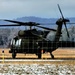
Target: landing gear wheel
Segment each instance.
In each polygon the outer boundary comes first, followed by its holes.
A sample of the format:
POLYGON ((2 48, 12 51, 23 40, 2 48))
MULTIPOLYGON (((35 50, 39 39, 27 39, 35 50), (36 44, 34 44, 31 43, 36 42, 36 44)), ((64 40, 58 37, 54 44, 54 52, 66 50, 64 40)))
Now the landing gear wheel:
POLYGON ((12 54, 12 58, 15 59, 16 57, 16 53, 14 51, 12 54))
POLYGON ((41 59, 41 50, 39 50, 37 56, 38 54, 38 59, 41 59))
POLYGON ((54 56, 51 52, 50 54, 52 59, 54 59, 54 56))

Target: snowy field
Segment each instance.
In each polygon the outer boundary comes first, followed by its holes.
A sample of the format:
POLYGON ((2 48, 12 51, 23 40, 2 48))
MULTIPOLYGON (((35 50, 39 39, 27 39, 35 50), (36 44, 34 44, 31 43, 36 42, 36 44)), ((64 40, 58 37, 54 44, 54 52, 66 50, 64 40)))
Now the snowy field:
POLYGON ((59 65, 51 64, 27 64, 29 65, 25 64, 14 64, 16 65, 10 64, 11 65, 5 64, 7 65, 3 64, 0 64, 0 75, 75 75, 75 66, 73 65, 63 65, 57 64, 59 65))

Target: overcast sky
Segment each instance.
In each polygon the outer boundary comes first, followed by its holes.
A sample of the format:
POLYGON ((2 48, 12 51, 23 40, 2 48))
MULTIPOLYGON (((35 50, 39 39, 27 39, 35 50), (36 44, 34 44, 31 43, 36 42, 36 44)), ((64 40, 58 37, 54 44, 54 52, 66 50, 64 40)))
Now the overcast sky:
POLYGON ((63 13, 64 16, 67 17, 75 17, 75 0, 0 0, 0 18, 2 19, 6 19, 4 18, 9 19, 13 19, 21 17, 29 16, 33 16, 45 18, 59 18, 61 16, 58 9, 57 4, 59 4, 63 13))

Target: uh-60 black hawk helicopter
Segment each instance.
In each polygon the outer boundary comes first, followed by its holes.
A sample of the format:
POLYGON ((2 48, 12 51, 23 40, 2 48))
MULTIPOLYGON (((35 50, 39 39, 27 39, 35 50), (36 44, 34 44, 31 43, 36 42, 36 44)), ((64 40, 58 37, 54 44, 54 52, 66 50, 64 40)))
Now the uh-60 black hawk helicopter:
POLYGON ((67 32, 67 36, 70 37, 68 31, 67 27, 66 26, 66 22, 69 22, 69 20, 64 18, 64 17, 61 10, 59 4, 58 6, 59 10, 62 16, 63 17, 59 19, 56 21, 57 27, 58 25, 57 30, 41 26, 40 27, 41 24, 34 22, 24 22, 9 20, 2 20, 5 21, 11 22, 16 24, 8 25, 0 25, 1 26, 30 26, 30 30, 23 30, 18 32, 18 36, 17 36, 14 38, 13 39, 11 42, 11 44, 10 51, 8 52, 12 53, 12 58, 16 58, 16 54, 19 53, 27 53, 36 54, 40 60, 41 56, 41 51, 42 49, 44 53, 47 52, 49 52, 52 58, 54 58, 54 55, 51 53, 59 47, 74 47, 75 42, 69 41, 59 41, 60 38, 62 33, 62 27, 64 23, 67 32), (55 37, 53 41, 48 40, 47 38, 46 40, 46 35, 49 34, 47 33, 51 30, 56 32, 55 37), (41 33, 36 29, 32 29, 32 25, 33 26, 39 27, 44 29, 49 30, 49 31, 45 31, 44 34, 42 30, 41 33))

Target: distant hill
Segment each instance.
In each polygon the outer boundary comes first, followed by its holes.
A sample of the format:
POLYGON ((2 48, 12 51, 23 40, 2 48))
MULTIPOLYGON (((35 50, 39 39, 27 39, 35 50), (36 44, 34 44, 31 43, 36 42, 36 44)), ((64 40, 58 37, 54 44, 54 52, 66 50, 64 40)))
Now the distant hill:
POLYGON ((52 23, 56 23, 54 22, 58 19, 54 18, 43 18, 31 16, 29 17, 25 17, 17 18, 16 20, 24 22, 32 22, 45 23, 50 23, 51 22, 52 23))
MULTIPOLYGON (((32 16, 27 16, 29 17, 22 17, 14 19, 15 20, 25 22, 32 22, 45 23, 56 23, 56 21, 60 18, 44 18, 32 16)), ((75 24, 75 17, 69 17, 71 18, 66 18, 70 20, 70 22, 74 22, 75 24)), ((0 24, 7 24, 7 22, 1 21, 0 20, 0 24)))
MULTIPOLYGON (((15 19, 16 20, 24 22, 29 22, 29 21, 33 22, 44 23, 56 23, 56 21, 60 18, 43 18, 32 16, 28 16, 30 17, 23 17, 15 19)), ((70 17, 72 18, 66 18, 69 19, 70 21, 75 23, 75 17, 70 17)))

